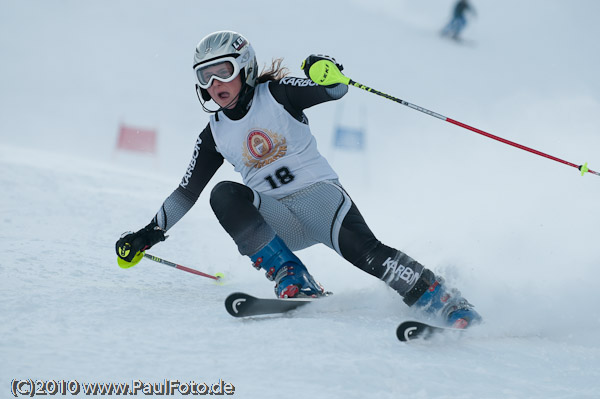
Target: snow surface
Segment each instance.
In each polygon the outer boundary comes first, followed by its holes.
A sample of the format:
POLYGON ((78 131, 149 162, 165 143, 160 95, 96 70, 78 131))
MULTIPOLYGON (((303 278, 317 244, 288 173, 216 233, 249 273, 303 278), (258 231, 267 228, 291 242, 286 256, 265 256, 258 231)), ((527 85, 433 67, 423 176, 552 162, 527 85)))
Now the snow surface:
MULTIPOLYGON (((357 0, 342 3, 314 1, 279 3, 265 1, 214 3, 191 1, 4 1, 0 16, 0 186, 4 188, 0 208, 0 359, 0 397, 10 397, 10 381, 16 378, 89 382, 158 382, 168 379, 213 383, 221 379, 234 385, 236 398, 309 397, 336 398, 600 398, 599 298, 596 279, 599 264, 600 178, 590 174, 580 177, 575 169, 489 139, 352 87, 345 99, 306 111, 324 154, 330 159, 376 235, 384 242, 403 250, 457 285, 487 321, 463 336, 403 344, 395 339, 396 324, 414 316, 395 293, 379 281, 355 269, 326 247, 317 246, 298 252, 315 276, 335 296, 282 317, 238 321, 227 314, 222 303, 229 292, 242 291, 261 296, 272 296, 272 284, 251 267, 216 221, 204 193, 195 207, 151 253, 208 273, 225 272, 224 285, 146 260, 128 271, 117 267, 113 244, 122 232, 144 226, 175 187, 186 169, 197 135, 209 120, 195 98, 191 66, 194 46, 206 33, 229 28, 244 33, 253 43, 261 65, 282 55, 294 75, 300 76, 299 63, 308 53, 329 53, 345 64, 346 75, 364 84, 500 136, 594 170, 600 170, 600 96, 598 47, 600 3, 595 0, 476 1, 477 17, 470 20, 462 46, 440 38, 437 32, 447 21, 453 1, 357 0), (120 121, 159 129, 159 155, 154 158, 114 152, 117 127, 120 121), (331 147, 333 128, 338 123, 366 127, 368 147, 364 153, 345 153, 331 147)), ((238 179, 228 164, 212 180, 238 179)))

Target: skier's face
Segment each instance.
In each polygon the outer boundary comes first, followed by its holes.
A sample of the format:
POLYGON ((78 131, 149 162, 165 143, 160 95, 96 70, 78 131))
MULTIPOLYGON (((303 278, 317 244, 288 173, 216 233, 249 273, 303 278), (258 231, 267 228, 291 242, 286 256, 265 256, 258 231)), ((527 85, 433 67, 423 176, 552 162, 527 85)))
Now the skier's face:
POLYGON ((238 96, 242 86, 241 76, 239 74, 234 80, 225 83, 215 79, 212 84, 207 90, 212 99, 221 107, 225 107, 230 109, 234 108, 238 100, 238 96))

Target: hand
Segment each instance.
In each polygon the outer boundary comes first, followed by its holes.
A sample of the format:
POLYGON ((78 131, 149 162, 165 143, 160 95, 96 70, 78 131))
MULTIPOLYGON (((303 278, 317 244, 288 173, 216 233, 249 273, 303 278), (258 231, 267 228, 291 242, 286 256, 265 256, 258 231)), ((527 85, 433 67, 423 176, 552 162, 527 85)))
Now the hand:
POLYGON ((334 58, 326 55, 316 54, 312 54, 307 57, 302 63, 301 68, 309 79, 311 78, 309 73, 311 66, 315 64, 318 61, 325 60, 330 61, 335 64, 339 71, 343 71, 343 65, 336 62, 334 58))
POLYGON ((131 267, 138 263, 143 256, 143 252, 157 243, 166 239, 165 232, 153 222, 142 229, 134 233, 130 232, 123 233, 121 237, 116 243, 115 249, 118 256, 119 265, 124 268, 131 267))

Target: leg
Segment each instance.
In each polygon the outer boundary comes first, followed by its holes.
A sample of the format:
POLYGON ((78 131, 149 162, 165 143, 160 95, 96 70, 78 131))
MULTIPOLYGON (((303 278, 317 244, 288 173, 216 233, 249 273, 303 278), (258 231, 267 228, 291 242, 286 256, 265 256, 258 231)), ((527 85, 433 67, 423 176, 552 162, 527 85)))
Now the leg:
POLYGON ((273 229, 265 220, 254 205, 255 198, 254 191, 248 187, 237 183, 225 181, 217 184, 211 192, 210 201, 211 206, 220 223, 223 227, 233 239, 238 247, 239 252, 243 255, 251 255, 257 252, 275 237, 276 233, 273 229))
MULTIPOLYGON (((348 195, 337 181, 326 181, 317 183, 299 192, 280 200, 287 210, 292 213, 301 225, 300 229, 307 233, 310 239, 324 244, 335 250, 347 260, 368 273, 384 281, 403 296, 412 288, 423 273, 424 267, 409 256, 378 241, 367 225, 362 216, 348 195)), ((276 221, 271 215, 269 219, 276 221)))
POLYGON ((454 39, 459 39, 459 36, 461 32, 464 28, 466 24, 466 19, 463 17, 457 17, 455 21, 452 37, 454 39))
POLYGON ((450 32, 452 30, 452 26, 454 21, 454 19, 453 19, 449 21, 441 31, 440 34, 443 36, 447 36, 450 32))
POLYGON ((423 275, 427 274, 423 265, 404 253, 400 251, 385 245, 375 238, 356 206, 352 203, 352 207, 344 219, 339 235, 339 243, 342 256, 351 263, 362 270, 384 281, 404 297, 423 275))
POLYGON ((344 219, 339 235, 341 252, 345 259, 366 272, 384 281, 402 296, 406 304, 423 310, 426 314, 439 319, 445 324, 459 328, 465 328, 472 323, 480 322, 481 318, 469 303, 463 298, 458 290, 448 288, 441 277, 436 277, 434 273, 401 251, 388 247, 377 240, 367 225, 356 206, 352 203, 352 207, 344 219))
POLYGON ((234 182, 221 182, 215 186, 211 194, 210 203, 220 223, 235 241, 241 254, 249 256, 257 269, 264 269, 268 278, 276 283, 275 292, 278 297, 315 296, 323 294, 324 290, 310 275, 303 264, 288 248, 284 241, 280 238, 258 210, 261 205, 262 200, 267 200, 270 206, 264 206, 280 217, 280 223, 286 226, 294 225, 293 215, 284 207, 273 199, 263 198, 248 187, 234 182))

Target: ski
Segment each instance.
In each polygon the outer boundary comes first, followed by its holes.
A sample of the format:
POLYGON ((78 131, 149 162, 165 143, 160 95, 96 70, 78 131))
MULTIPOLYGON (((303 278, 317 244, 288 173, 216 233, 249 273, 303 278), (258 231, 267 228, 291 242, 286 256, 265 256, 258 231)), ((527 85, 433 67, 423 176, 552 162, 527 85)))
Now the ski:
POLYGON ((228 313, 235 317, 244 317, 284 313, 312 302, 318 298, 303 298, 281 299, 276 299, 258 298, 248 294, 237 292, 229 295, 225 301, 225 306, 228 313))
POLYGON ((399 325, 396 331, 397 338, 401 341, 405 342, 417 339, 422 339, 426 340, 438 334, 454 331, 460 332, 465 330, 449 327, 441 327, 415 321, 405 321, 399 325))

